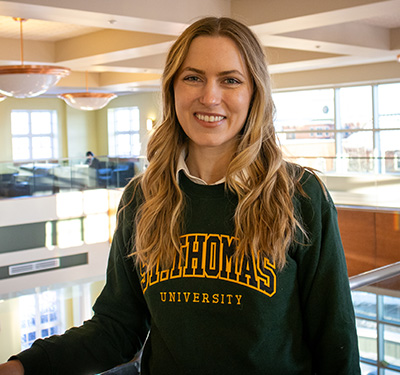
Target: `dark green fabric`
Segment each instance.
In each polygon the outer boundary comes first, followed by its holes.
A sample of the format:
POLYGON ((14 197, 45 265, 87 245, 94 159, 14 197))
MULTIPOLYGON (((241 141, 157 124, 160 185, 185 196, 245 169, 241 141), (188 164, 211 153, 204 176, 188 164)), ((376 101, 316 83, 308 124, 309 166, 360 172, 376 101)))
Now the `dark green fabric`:
MULTIPOLYGON (((178 257, 170 270, 155 270, 149 274, 134 269, 133 260, 125 256, 130 250, 135 203, 121 213, 121 224, 117 230, 111 247, 106 286, 94 306, 95 316, 81 328, 72 329, 62 336, 38 341, 28 350, 18 355, 27 370, 27 375, 39 373, 44 374, 85 374, 99 372, 130 359, 141 346, 151 325, 151 332, 143 353, 142 375, 191 374, 336 375, 360 375, 356 332, 345 261, 338 228, 335 208, 330 198, 326 196, 315 177, 307 173, 303 179, 303 187, 309 198, 296 195, 295 206, 309 235, 308 244, 300 235, 290 250, 285 268, 280 272, 264 257, 232 261, 231 255, 235 245, 233 234, 233 216, 237 201, 234 195, 225 191, 223 184, 213 186, 197 185, 181 174, 180 184, 187 201, 185 229, 181 241, 186 260, 183 264, 178 257)), ((127 189, 122 200, 128 202, 133 191, 127 189)))

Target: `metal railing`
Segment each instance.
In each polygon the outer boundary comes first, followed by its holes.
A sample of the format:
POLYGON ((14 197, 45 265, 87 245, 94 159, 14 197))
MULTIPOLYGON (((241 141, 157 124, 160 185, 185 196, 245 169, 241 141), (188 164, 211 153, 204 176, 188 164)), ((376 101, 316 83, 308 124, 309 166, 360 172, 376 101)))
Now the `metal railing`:
POLYGON ((350 286, 351 290, 354 290, 364 286, 370 285, 378 282, 386 280, 392 277, 400 275, 400 261, 392 264, 388 265, 353 276, 349 278, 350 286))

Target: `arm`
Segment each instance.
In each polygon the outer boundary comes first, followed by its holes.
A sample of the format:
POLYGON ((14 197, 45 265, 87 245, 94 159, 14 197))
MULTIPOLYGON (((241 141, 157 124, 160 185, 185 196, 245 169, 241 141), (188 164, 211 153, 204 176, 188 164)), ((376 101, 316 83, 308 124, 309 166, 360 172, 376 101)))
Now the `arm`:
POLYGON ((95 313, 92 319, 86 322, 80 327, 75 327, 68 330, 62 335, 36 341, 31 348, 17 355, 25 369, 26 375, 35 374, 91 374, 98 373, 130 360, 141 347, 145 339, 149 326, 149 315, 135 267, 133 258, 126 256, 130 249, 132 229, 131 225, 133 212, 129 210, 125 210, 113 239, 111 247, 107 271, 107 282, 93 309, 95 313))
POLYGON ((300 198, 301 213, 309 238, 307 244, 298 248, 295 256, 299 265, 299 280, 304 323, 308 342, 313 355, 313 366, 316 374, 353 375, 360 375, 358 347, 354 313, 348 279, 346 263, 338 226, 336 210, 330 197, 326 197, 314 178, 305 183, 304 188, 310 199, 300 198))

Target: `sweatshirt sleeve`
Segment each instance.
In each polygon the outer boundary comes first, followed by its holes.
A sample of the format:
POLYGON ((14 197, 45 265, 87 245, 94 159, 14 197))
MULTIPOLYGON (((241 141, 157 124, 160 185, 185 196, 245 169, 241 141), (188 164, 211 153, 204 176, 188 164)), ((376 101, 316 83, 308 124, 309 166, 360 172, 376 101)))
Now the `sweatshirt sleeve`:
MULTIPOLYGON (((69 329, 64 334, 35 341, 31 348, 24 351, 16 356, 24 366, 26 375, 47 374, 69 375, 74 374, 93 374, 101 372, 132 359, 137 351, 141 348, 145 340, 149 327, 149 313, 141 289, 138 274, 135 269, 133 257, 126 257, 130 250, 133 217, 134 213, 131 206, 119 211, 121 216, 111 246, 107 269, 107 278, 105 287, 93 306, 94 314, 93 318, 85 322, 82 326, 69 329)), ((125 192, 122 200, 127 200, 125 192)))
POLYGON ((302 185, 308 197, 299 197, 301 215, 308 238, 298 245, 294 255, 297 262, 299 271, 298 275, 306 337, 312 352, 314 373, 320 375, 360 375, 359 355, 354 313, 345 258, 338 226, 336 209, 328 192, 323 190, 323 188, 314 176, 308 175, 307 181, 302 185))

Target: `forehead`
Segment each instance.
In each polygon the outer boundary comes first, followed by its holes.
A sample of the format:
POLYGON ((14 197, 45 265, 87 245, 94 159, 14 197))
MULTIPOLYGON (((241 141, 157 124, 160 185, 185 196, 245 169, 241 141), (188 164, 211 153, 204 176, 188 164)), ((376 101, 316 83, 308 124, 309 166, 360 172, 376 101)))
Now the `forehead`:
POLYGON ((188 53, 181 67, 183 69, 188 66, 202 69, 202 67, 210 69, 220 69, 225 70, 240 69, 243 73, 247 73, 247 68, 245 62, 239 49, 235 42, 231 38, 223 36, 199 36, 192 41, 188 51, 188 53))

